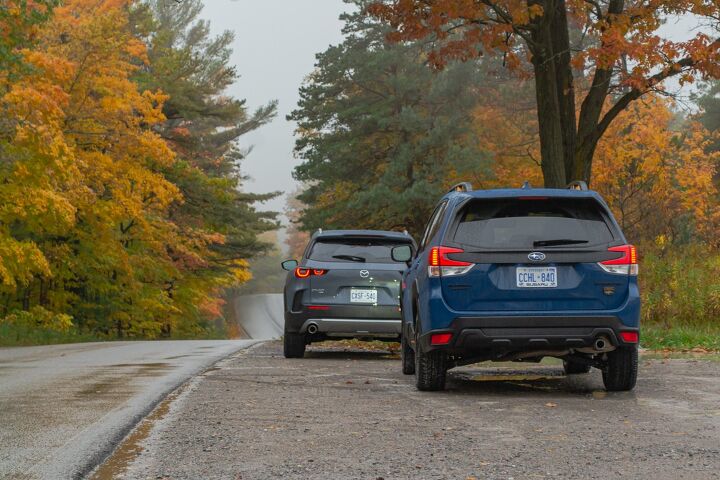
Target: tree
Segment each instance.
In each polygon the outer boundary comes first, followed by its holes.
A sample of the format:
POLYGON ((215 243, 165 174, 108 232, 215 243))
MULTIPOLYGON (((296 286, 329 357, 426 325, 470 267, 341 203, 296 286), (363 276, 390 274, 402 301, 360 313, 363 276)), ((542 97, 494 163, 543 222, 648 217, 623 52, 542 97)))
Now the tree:
MULTIPOLYGON (((720 81, 716 81, 709 84, 707 89, 697 100, 698 105, 702 111, 699 117, 700 123, 715 137, 710 148, 712 152, 720 151, 720 81)), ((716 175, 716 179, 720 185, 720 164, 716 175)))
POLYGON ((241 136, 262 126, 275 117, 277 102, 273 101, 251 113, 246 109, 245 102, 228 96, 225 91, 238 77, 236 69, 229 64, 234 33, 226 31, 216 37, 211 36, 209 22, 199 19, 203 7, 201 0, 189 0, 179 3, 151 0, 138 6, 133 12, 134 30, 148 45, 148 62, 140 64, 135 79, 143 89, 158 90, 170 95, 163 105, 164 121, 156 125, 155 130, 177 153, 177 161, 163 173, 180 189, 182 200, 172 204, 171 215, 182 235, 191 237, 199 233, 213 240, 207 245, 196 245, 201 251, 175 252, 176 260, 182 263, 184 257, 202 261, 185 262, 185 267, 191 271, 168 286, 174 294, 185 298, 184 307, 187 315, 199 316, 198 305, 211 312, 219 312, 223 288, 238 285, 249 278, 248 259, 262 255, 271 245, 258 239, 259 234, 278 227, 275 213, 257 211, 254 204, 274 197, 278 193, 256 194, 241 192, 244 177, 239 166, 247 153, 236 145, 241 136), (214 287, 200 300, 182 289, 198 292, 197 282, 214 287))
POLYGON ((316 68, 300 91, 299 108, 287 116, 298 123, 298 137, 295 152, 303 161, 294 172, 295 178, 309 186, 298 198, 306 206, 300 219, 304 229, 340 228, 406 229, 414 235, 420 234, 435 203, 448 186, 447 180, 468 171, 479 171, 487 166, 487 158, 472 132, 471 120, 477 101, 478 68, 474 63, 454 64, 437 76, 424 66, 425 56, 420 44, 391 44, 386 41, 387 28, 362 12, 343 15, 345 40, 318 55, 316 68))
POLYGON ((287 236, 285 242, 288 248, 288 256, 292 259, 301 259, 310 237, 310 233, 302 229, 301 218, 305 205, 297 198, 304 191, 303 187, 299 187, 293 192, 287 195, 285 214, 288 219, 289 224, 286 231, 287 236))
POLYGON ((395 29, 389 37, 396 41, 429 38, 437 43, 428 60, 436 67, 441 67, 450 59, 468 60, 484 54, 501 56, 508 67, 521 74, 534 77, 542 167, 546 187, 560 187, 573 180, 590 181, 593 157, 599 141, 619 114, 643 95, 662 89, 663 80, 677 76, 681 83, 693 82, 697 76, 720 78, 720 39, 712 37, 699 28, 689 40, 677 41, 661 37, 658 30, 666 16, 686 14, 713 22, 720 18, 720 6, 714 0, 660 0, 649 2, 630 0, 394 0, 375 2, 369 9, 395 29))
MULTIPOLYGON (((0 311, 5 320, 69 327, 70 318, 82 330, 115 337, 193 336, 207 330, 221 313, 223 290, 249 280, 248 259, 265 248, 257 234, 275 227, 274 214, 256 212, 252 203, 272 196, 245 194, 240 189, 244 179, 238 166, 245 154, 236 147, 237 136, 268 121, 275 111, 272 103, 250 116, 242 103, 223 94, 235 71, 227 65, 229 36, 215 43, 207 39, 207 24, 186 31, 168 32, 173 16, 165 26, 155 21, 152 10, 128 0, 67 0, 53 11, 46 24, 28 24, 25 36, 33 41, 7 43, 17 60, 15 74, 0 76, 2 117, 8 121, 0 137, 0 311), (161 91, 175 89, 175 100, 161 91), (161 44, 171 34, 180 40, 161 44)), ((22 7, 38 2, 18 2, 22 7)))

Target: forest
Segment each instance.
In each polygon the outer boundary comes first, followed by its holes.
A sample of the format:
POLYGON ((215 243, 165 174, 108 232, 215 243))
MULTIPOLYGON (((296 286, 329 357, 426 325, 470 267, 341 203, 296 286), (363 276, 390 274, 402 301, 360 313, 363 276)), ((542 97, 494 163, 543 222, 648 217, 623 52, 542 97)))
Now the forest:
POLYGON ((275 214, 256 210, 256 204, 275 196, 244 193, 241 163, 246 152, 238 147, 237 138, 271 121, 277 110, 273 101, 251 113, 242 100, 227 96, 225 91, 240 75, 229 62, 232 32, 213 37, 206 21, 200 19, 201 0, 179 2, 110 0, 5 1, 0 9, 0 259, 0 331, 9 343, 43 341, 43 335, 64 335, 70 338, 193 338, 226 334, 222 319, 223 291, 250 279, 248 260, 270 247, 257 236, 278 227, 275 214))
MULTIPOLYGON (((646 339, 649 345, 720 347, 720 52, 717 4, 700 0, 661 0, 652 8, 629 2, 489 0, 485 2, 347 0, 343 41, 317 54, 315 66, 299 89, 301 99, 287 119, 296 123, 297 191, 288 195, 288 256, 298 258, 310 232, 318 228, 368 228, 406 230, 419 237, 435 203, 453 182, 469 181, 477 188, 518 187, 526 181, 535 186, 561 186, 571 180, 585 180, 605 197, 629 240, 639 248, 646 339), (670 15, 692 15, 699 22, 690 39, 668 40, 658 30, 670 15)), ((159 0, 7 0, 0 9, 0 335, 6 343, 52 341, 54 334, 72 339, 193 338, 231 335, 222 312, 226 292, 243 291, 256 265, 258 291, 274 291, 283 278, 275 268, 282 254, 271 241, 280 225, 279 215, 257 207, 281 192, 245 193, 242 163, 248 152, 239 147, 238 139, 277 117, 277 103, 271 100, 255 111, 226 93, 241 73, 230 63, 232 31, 213 37, 199 1, 166 2, 159 0)))

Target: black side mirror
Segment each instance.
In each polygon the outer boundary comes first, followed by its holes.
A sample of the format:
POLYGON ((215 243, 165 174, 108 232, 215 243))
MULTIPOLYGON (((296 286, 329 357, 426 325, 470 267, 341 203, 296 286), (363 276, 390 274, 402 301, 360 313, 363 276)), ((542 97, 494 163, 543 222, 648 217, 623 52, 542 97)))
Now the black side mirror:
POLYGON ((298 261, 294 260, 286 260, 281 263, 281 267, 285 270, 290 271, 294 270, 298 265, 298 261))
POLYGON ((410 261, 412 257, 412 247, 408 245, 400 245, 402 246, 393 247, 391 250, 391 257, 394 261, 406 263, 410 261))

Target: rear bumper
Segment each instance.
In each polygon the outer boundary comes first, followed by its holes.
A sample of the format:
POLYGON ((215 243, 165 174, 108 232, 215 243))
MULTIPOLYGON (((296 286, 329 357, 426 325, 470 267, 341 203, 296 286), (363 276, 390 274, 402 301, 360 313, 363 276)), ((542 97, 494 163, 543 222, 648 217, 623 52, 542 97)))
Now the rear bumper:
POLYGON ((352 319, 330 318, 317 318, 306 320, 300 330, 300 333, 306 333, 311 325, 315 325, 317 332, 330 336, 383 336, 396 337, 400 334, 401 326, 401 320, 397 319, 352 319))
POLYGON ((285 311, 285 330, 294 333, 306 333, 308 328, 312 324, 316 325, 319 333, 329 336, 390 336, 395 337, 399 336, 401 329, 401 320, 399 308, 395 306, 348 305, 330 305, 327 310, 311 310, 307 306, 303 306, 301 311, 285 311))
POLYGON ((639 332, 639 327, 626 327, 618 316, 494 316, 492 317, 459 317, 452 321, 447 328, 431 330, 422 334, 419 339, 423 351, 442 349, 451 354, 466 356, 484 351, 497 352, 514 352, 560 350, 591 347, 599 337, 606 337, 615 347, 625 345, 620 336, 620 331, 639 332), (452 333, 450 343, 444 345, 431 345, 431 336, 440 333, 452 333))

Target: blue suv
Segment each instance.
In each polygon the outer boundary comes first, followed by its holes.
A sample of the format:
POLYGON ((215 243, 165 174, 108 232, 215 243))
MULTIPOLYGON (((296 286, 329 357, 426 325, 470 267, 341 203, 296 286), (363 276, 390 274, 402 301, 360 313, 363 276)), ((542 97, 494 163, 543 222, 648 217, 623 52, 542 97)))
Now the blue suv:
POLYGON ((430 219, 416 253, 413 257, 409 247, 395 247, 392 258, 407 260, 408 268, 403 275, 401 298, 402 318, 402 367, 405 374, 415 374, 416 385, 419 390, 442 390, 445 386, 447 369, 483 361, 539 361, 544 357, 561 358, 567 374, 587 373, 592 366, 601 369, 606 389, 612 391, 631 390, 637 382, 640 298, 637 280, 638 269, 636 249, 627 242, 607 205, 598 193, 589 190, 584 182, 574 182, 566 189, 531 188, 527 183, 520 189, 473 190, 467 182, 457 185, 441 199, 430 219))

